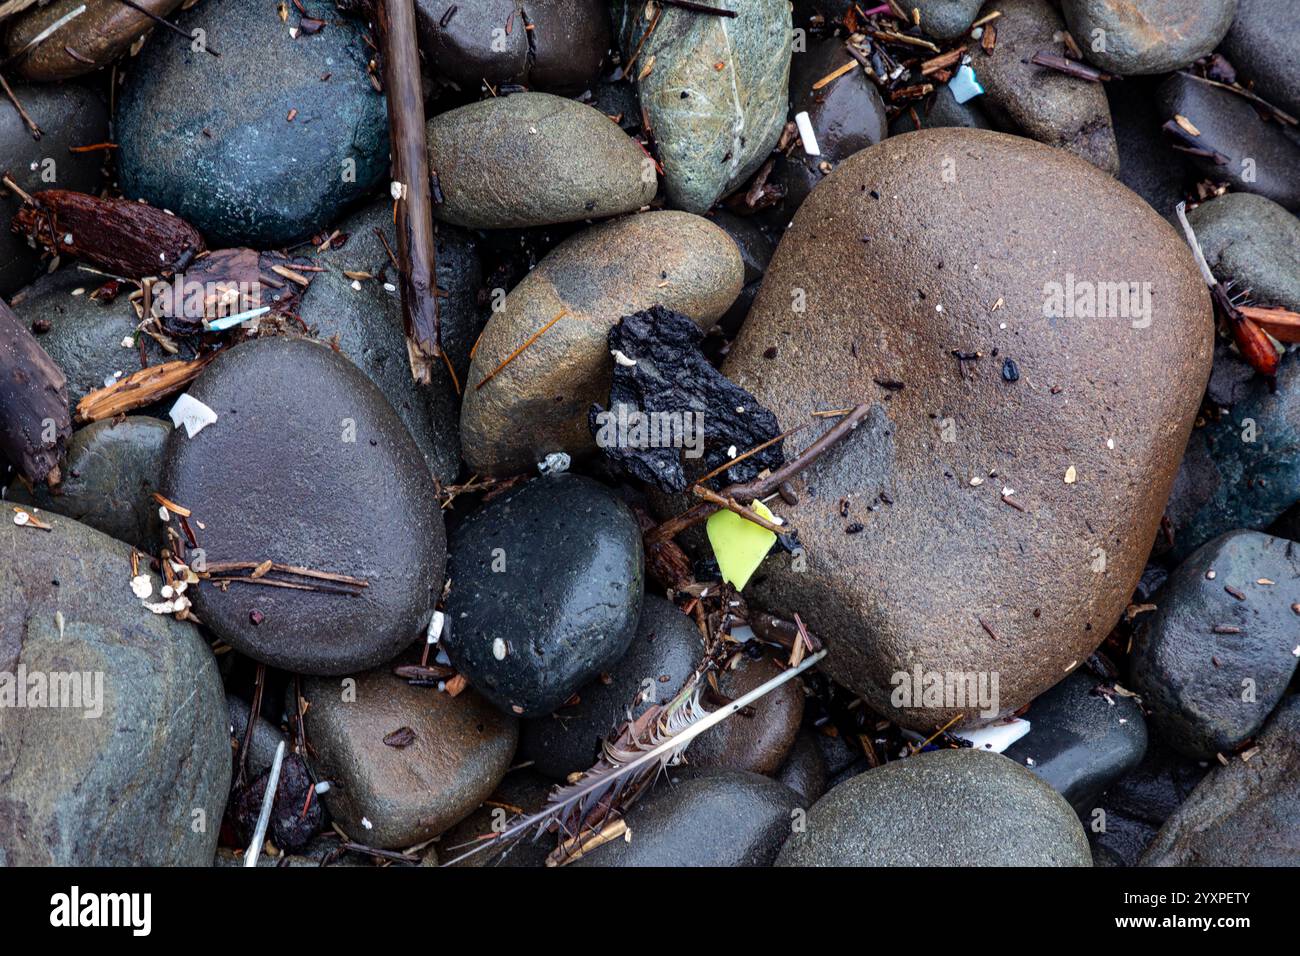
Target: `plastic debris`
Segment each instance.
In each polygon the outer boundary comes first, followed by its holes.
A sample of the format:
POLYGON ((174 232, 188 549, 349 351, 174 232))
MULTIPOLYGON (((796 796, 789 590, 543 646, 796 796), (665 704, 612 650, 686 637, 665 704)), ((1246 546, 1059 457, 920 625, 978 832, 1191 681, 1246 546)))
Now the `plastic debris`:
POLYGON ((223 331, 241 324, 247 321, 261 316, 272 311, 268 305, 229 316, 206 322, 207 331, 214 332, 223 331))
POLYGON ((445 622, 445 614, 441 611, 435 610, 428 626, 426 637, 426 644, 434 645, 438 643, 442 634, 445 622))
POLYGON ((978 81, 974 69, 968 64, 962 64, 947 85, 957 104, 962 104, 975 97, 981 95, 986 91, 978 81))
POLYGON ((543 475, 563 473, 569 470, 571 463, 571 457, 567 453, 559 452, 554 452, 547 455, 538 465, 539 473, 543 475))
POLYGON ((1024 719, 1012 718, 1012 719, 977 728, 952 731, 954 736, 971 743, 972 747, 997 753, 1001 753, 1030 732, 1032 723, 1024 719))
MULTIPOLYGON (((706 523, 706 531, 723 579, 733 585, 738 591, 742 590, 777 541, 777 535, 729 510, 723 509, 711 515, 706 523)), ((751 507, 759 516, 773 522, 778 520, 762 502, 754 501, 751 507)))
POLYGON ((807 155, 820 157, 821 153, 809 115, 807 111, 802 111, 796 114, 795 119, 803 149, 807 155))
POLYGON ((183 424, 186 429, 188 437, 193 438, 204 428, 218 420, 217 414, 208 406, 187 393, 182 393, 169 413, 175 427, 179 428, 183 424))

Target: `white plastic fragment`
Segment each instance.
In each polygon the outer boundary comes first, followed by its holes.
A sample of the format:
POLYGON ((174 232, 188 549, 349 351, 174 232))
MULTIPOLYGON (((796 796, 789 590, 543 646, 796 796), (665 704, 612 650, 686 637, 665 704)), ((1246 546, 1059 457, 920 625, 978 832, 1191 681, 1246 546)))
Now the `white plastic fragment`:
POLYGON ((567 453, 559 452, 554 452, 547 455, 538 465, 539 473, 543 475, 567 472, 571 464, 571 458, 567 453))
POLYGON ((141 574, 131 578, 131 588, 135 596, 142 600, 151 596, 153 588, 151 578, 145 574, 141 574))
POLYGON ((805 154, 818 157, 821 153, 809 115, 807 111, 801 111, 794 117, 805 154))
POLYGON ((183 423, 189 438, 193 438, 204 428, 218 420, 217 414, 208 406, 187 393, 182 393, 173 406, 169 414, 175 427, 179 428, 183 423))
POLYGON ((954 731, 953 735, 972 744, 973 748, 1001 753, 1030 732, 1031 726, 1029 721, 1019 718, 1012 719, 978 728, 954 731))
POLYGON ((751 627, 747 625, 740 625, 732 628, 729 632, 731 638, 740 643, 747 643, 752 640, 754 640, 756 636, 751 627))
POLYGON ((442 634, 445 623, 445 614, 441 611, 435 610, 428 626, 426 634, 426 644, 434 645, 438 643, 442 634))
POLYGON ((984 93, 984 89, 977 79, 974 69, 968 64, 962 64, 948 84, 949 89, 958 104, 962 104, 975 97, 984 93))
POLYGON ((636 366, 637 360, 630 358, 621 351, 617 349, 612 349, 611 354, 618 365, 626 367, 636 366))

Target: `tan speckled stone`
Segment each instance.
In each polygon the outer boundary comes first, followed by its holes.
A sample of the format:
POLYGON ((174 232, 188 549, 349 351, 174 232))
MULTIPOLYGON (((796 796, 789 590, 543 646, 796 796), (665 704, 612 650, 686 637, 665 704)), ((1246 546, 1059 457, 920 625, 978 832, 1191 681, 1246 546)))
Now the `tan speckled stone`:
POLYGON ((726 233, 706 219, 684 212, 662 211, 626 217, 585 230, 557 246, 507 295, 502 309, 491 316, 477 345, 465 387, 461 418, 462 456, 475 473, 502 476, 531 470, 548 452, 590 453, 596 449, 587 424, 590 404, 608 400, 612 361, 607 344, 608 331, 621 317, 659 304, 687 315, 705 329, 713 325, 740 293, 744 269, 738 248, 726 233), (514 352, 561 312, 567 313, 482 387, 477 387, 514 352))
POLYGON ((796 611, 831 648, 823 667, 880 711, 915 729, 929 729, 972 707, 893 708, 891 676, 919 665, 926 671, 997 674, 1000 712, 1020 708, 1087 658, 1117 621, 1142 571, 1209 373, 1213 332, 1209 298, 1186 245, 1173 228, 1125 187, 1075 156, 1020 138, 974 129, 941 128, 895 136, 850 158, 810 194, 773 256, 761 292, 722 370, 775 413, 784 429, 808 422, 810 411, 873 403, 864 425, 794 482, 799 505, 770 504, 796 527, 806 550, 807 570, 795 570, 787 554, 770 555, 745 593, 750 600, 787 616, 796 611), (1151 318, 1045 318, 1046 283, 1150 282, 1151 318), (1004 379, 1006 358, 1018 366, 1018 381, 1004 379), (796 289, 806 298, 806 312, 792 311, 796 289), (886 391, 875 380, 903 382, 902 390, 886 391), (959 362, 953 350, 982 356, 959 362))

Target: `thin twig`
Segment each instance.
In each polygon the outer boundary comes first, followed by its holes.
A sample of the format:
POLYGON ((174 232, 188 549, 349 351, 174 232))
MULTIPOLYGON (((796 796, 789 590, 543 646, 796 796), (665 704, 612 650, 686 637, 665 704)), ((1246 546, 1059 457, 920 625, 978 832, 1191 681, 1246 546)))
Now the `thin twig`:
POLYGON ((528 348, 544 333, 554 325, 562 318, 569 314, 567 310, 563 310, 544 325, 513 352, 490 373, 476 385, 476 391, 484 386, 528 348))

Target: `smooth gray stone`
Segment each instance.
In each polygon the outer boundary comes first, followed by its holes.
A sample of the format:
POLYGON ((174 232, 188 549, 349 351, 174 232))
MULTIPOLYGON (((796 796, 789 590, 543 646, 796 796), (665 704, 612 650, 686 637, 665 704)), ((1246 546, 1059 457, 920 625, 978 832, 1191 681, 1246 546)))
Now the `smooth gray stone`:
POLYGON ((391 200, 380 199, 337 224, 349 237, 342 247, 316 254, 315 263, 328 271, 315 274, 300 303, 299 314, 322 341, 336 340, 341 351, 382 391, 407 428, 436 479, 448 485, 458 476, 460 461, 459 417, 461 400, 456 386, 465 387, 470 351, 484 321, 477 301, 483 274, 470 236, 454 226, 440 222, 435 229, 438 286, 448 294, 439 299, 440 341, 455 370, 455 383, 442 360, 434 364, 428 386, 415 383, 407 358, 399 284, 387 250, 374 231, 381 229, 391 249, 396 249, 391 200), (343 272, 366 272, 379 278, 361 281, 359 291, 343 272))
POLYGON ((1164 826, 1140 862, 1145 866, 1257 866, 1294 867, 1300 864, 1300 696, 1292 695, 1277 708, 1257 740, 1258 751, 1247 761, 1237 757, 1226 766, 1216 766, 1164 826))
POLYGON ((1228 32, 1237 8, 1236 0, 1062 0, 1062 11, 1071 32, 1087 60, 1104 70, 1122 75, 1159 74, 1182 68, 1211 53, 1228 32))
POLYGON ((1028 768, 1056 789, 1084 817, 1099 794, 1117 779, 1137 767, 1146 752, 1148 734, 1141 709, 1133 699, 1118 694, 1085 669, 1075 671, 1035 700, 1023 717, 1031 723, 1031 732, 1002 753, 1028 768), (1105 696, 1094 694, 1099 685, 1105 696))
POLYGON ((630 713, 634 719, 653 704, 666 702, 679 691, 704 656, 703 642, 695 622, 665 598, 646 593, 635 635, 626 652, 603 674, 578 690, 579 704, 561 707, 556 713, 523 722, 519 757, 532 761, 539 772, 561 781, 574 771, 585 771, 594 765, 599 753, 599 742, 621 725, 630 713))
POLYGON ((454 666, 482 693, 504 711, 524 717, 548 716, 576 691, 617 663, 635 636, 644 590, 644 559, 639 528, 629 508, 609 490, 590 479, 567 473, 535 479, 498 497, 468 517, 456 529, 451 542, 448 575, 454 583, 446 603, 449 630, 441 640, 454 666))
POLYGON ((431 478, 417 447, 383 395, 357 367, 327 346, 297 337, 250 340, 220 353, 188 388, 188 394, 211 407, 219 419, 191 438, 183 427, 172 432, 165 450, 161 494, 193 511, 192 524, 208 568, 223 562, 266 561, 359 578, 369 583, 355 595, 235 583, 224 590, 205 582, 188 591, 197 615, 215 634, 255 660, 302 674, 342 674, 386 663, 423 634, 444 581, 445 532, 431 478))
POLYGON ((613 840, 569 865, 584 867, 769 867, 791 829, 795 810, 803 804, 799 796, 783 784, 758 774, 736 771, 687 772, 671 772, 669 781, 661 781, 629 811, 626 819, 632 842, 613 840))
MULTIPOLYGON (((8 172, 18 186, 28 193, 57 188, 92 194, 101 180, 104 152, 72 153, 69 149, 109 141, 109 116, 102 98, 87 86, 73 81, 56 84, 13 85, 15 95, 42 132, 40 140, 34 139, 17 111, 7 99, 0 100, 0 171, 8 172)), ((12 233, 8 227, 22 200, 6 191, 0 198, 0 297, 7 298, 37 275, 39 255, 24 239, 12 233)))
POLYGON ((1137 77, 1105 84, 1119 156, 1119 179, 1172 224, 1177 224, 1175 208, 1184 198, 1184 184, 1191 181, 1193 170, 1185 155, 1171 148, 1169 141, 1161 132, 1161 121, 1155 101, 1156 82, 1137 77))
MULTIPOLYGON (((287 752, 289 742, 283 733, 263 716, 259 715, 255 723, 247 761, 247 776, 250 781, 272 765, 279 742, 285 742, 287 752)), ((237 747, 242 746, 251 709, 249 704, 234 694, 226 693, 229 733, 232 743, 232 753, 237 760, 239 756, 237 747)))
POLYGON ((1176 73, 1165 80, 1157 94, 1162 120, 1171 120, 1178 114, 1184 117, 1201 133, 1194 140, 1200 148, 1214 151, 1228 161, 1220 166, 1213 158, 1192 156, 1191 160, 1204 176, 1229 183, 1233 189, 1264 196, 1294 212, 1300 209, 1300 179, 1294 172, 1300 165, 1300 139, 1289 137, 1278 123, 1262 121, 1250 101, 1228 90, 1212 85, 1207 81, 1185 73, 1176 73))
POLYGON ((557 844, 554 835, 545 834, 535 841, 531 832, 519 841, 484 849, 462 860, 457 859, 477 845, 479 837, 496 832, 519 811, 525 814, 535 813, 542 808, 556 783, 529 767, 510 770, 488 800, 472 813, 440 836, 437 845, 446 864, 459 867, 541 867, 557 844))
POLYGON ((1086 836, 1070 805, 1042 779, 1000 754, 966 749, 926 752, 867 771, 834 787, 808 811, 806 829, 789 836, 777 860, 777 866, 1091 866, 1091 856, 1086 836))
POLYGON ((932 37, 942 40, 953 40, 968 31, 975 19, 980 7, 980 0, 914 0, 904 8, 909 12, 914 8, 919 9, 921 15, 920 24, 922 31, 932 37))
POLYGON ((55 495, 43 484, 30 495, 18 480, 9 486, 7 498, 15 502, 33 504, 45 510, 67 516, 151 554, 161 534, 157 503, 151 497, 157 486, 165 440, 173 428, 167 423, 145 416, 131 416, 121 420, 114 419, 97 422, 77 430, 69 442, 63 481, 55 495))
POLYGON ((1246 193, 1226 193, 1197 206, 1187 215, 1211 270, 1221 282, 1236 280, 1234 291, 1250 290, 1253 300, 1263 305, 1273 305, 1300 312, 1300 220, 1278 204, 1262 196, 1246 193))
MULTIPOLYGON (((213 859, 230 781, 226 707, 214 657, 195 626, 148 612, 130 589, 130 547, 66 517, 49 516, 50 532, 0 521, 0 676, 0 737, 0 866, 208 866, 213 859), (52 688, 55 678, 74 672, 85 675, 74 687, 98 693, 97 706, 51 706, 19 708, 5 700, 20 672, 44 675, 52 688)), ((150 574, 155 596, 162 580, 150 574)))
POLYGON ((1139 618, 1134 634, 1130 664, 1133 685, 1149 709, 1152 729, 1163 741, 1188 756, 1206 759, 1234 751, 1254 735, 1284 694, 1300 660, 1293 651, 1300 646, 1300 616, 1291 607, 1300 603, 1300 544, 1253 531, 1233 531, 1202 546, 1174 571, 1157 598, 1158 610, 1139 618), (1238 628, 1238 633, 1215 633, 1221 627, 1238 628))
POLYGON ((1300 72, 1295 67, 1300 58, 1300 22, 1293 0, 1238 0, 1237 15, 1220 48, 1236 69, 1242 81, 1253 81, 1255 92, 1269 102, 1295 116, 1300 116, 1300 72))
POLYGON ((119 177, 124 194, 171 210, 194 225, 213 246, 279 247, 307 237, 331 223, 347 205, 368 196, 389 174, 389 138, 385 98, 373 88, 366 68, 370 50, 362 41, 360 24, 321 0, 304 0, 289 6, 289 23, 281 22, 275 7, 257 0, 206 0, 174 18, 183 33, 201 30, 220 57, 194 51, 190 40, 158 29, 129 68, 116 111, 119 177), (300 8, 328 25, 314 34, 289 35, 300 19, 300 8))
POLYGON ((801 731, 796 738, 795 743, 785 762, 773 777, 794 790, 808 806, 824 795, 827 788, 827 767, 812 732, 801 731))

